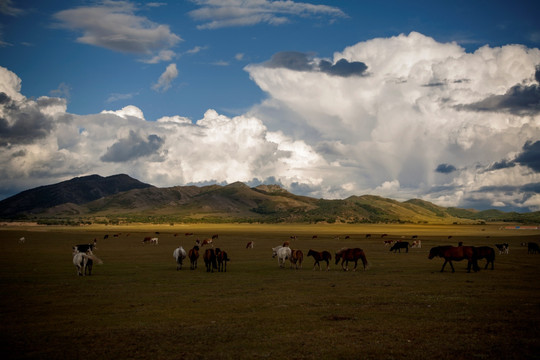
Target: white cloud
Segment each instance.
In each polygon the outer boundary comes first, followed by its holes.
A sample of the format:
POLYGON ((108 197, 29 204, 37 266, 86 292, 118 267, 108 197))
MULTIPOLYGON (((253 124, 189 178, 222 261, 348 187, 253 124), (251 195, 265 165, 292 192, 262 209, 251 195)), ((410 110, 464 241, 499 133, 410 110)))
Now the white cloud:
MULTIPOLYGON (((174 114, 154 121, 146 121, 142 110, 134 106, 83 116, 66 113, 65 100, 45 97, 30 100, 21 95, 21 80, 7 69, 0 68, 0 105, 1 117, 8 122, 0 127, 0 193, 17 186, 36 186, 90 173, 106 175, 125 173, 160 187, 195 183, 274 180, 291 190, 315 197, 342 198, 352 195, 376 194, 401 200, 418 197, 446 206, 479 207, 503 206, 514 209, 537 209, 540 190, 540 174, 535 156, 540 148, 540 112, 533 107, 525 112, 511 110, 516 96, 528 95, 518 106, 538 102, 540 50, 514 45, 492 48, 485 46, 470 54, 455 43, 441 43, 417 33, 389 38, 361 42, 334 54, 325 64, 333 66, 345 58, 349 64, 362 62, 368 69, 360 76, 344 76, 310 67, 292 70, 277 63, 246 66, 246 70, 259 87, 268 94, 268 99, 243 115, 230 118, 210 109, 197 122, 174 114), (499 100, 484 108, 478 106, 494 96, 499 100)), ((179 73, 172 63, 155 86, 164 91, 179 73)))
POLYGON ((171 86, 172 81, 178 76, 178 71, 176 65, 177 64, 169 64, 166 69, 160 76, 157 82, 157 83, 152 86, 152 89, 159 92, 164 92, 168 90, 171 86))
POLYGON ((168 25, 157 24, 144 17, 135 15, 137 8, 131 3, 124 1, 109 1, 93 6, 85 6, 58 12, 54 16, 58 22, 56 26, 75 31, 80 31, 84 34, 77 39, 78 42, 106 48, 114 51, 152 56, 147 62, 170 61, 175 53, 169 50, 182 40, 179 36, 171 32, 168 25))
POLYGON ((347 17, 346 13, 335 7, 324 5, 315 5, 307 3, 288 1, 254 0, 191 0, 200 7, 190 12, 190 16, 195 19, 206 23, 198 26, 199 29, 213 29, 225 27, 242 26, 248 26, 260 23, 265 23, 273 25, 278 25, 289 22, 289 18, 295 16, 309 17, 312 16, 325 16, 333 19, 347 17))

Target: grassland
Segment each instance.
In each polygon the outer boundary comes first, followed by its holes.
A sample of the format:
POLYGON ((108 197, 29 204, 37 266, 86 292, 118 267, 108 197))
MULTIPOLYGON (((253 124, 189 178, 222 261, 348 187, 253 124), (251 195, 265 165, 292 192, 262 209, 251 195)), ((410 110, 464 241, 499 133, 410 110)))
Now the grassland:
POLYGON ((535 230, 501 230, 498 225, 475 226, 453 225, 230 225, 43 227, 0 227, 0 283, 2 288, 0 334, 3 357, 15 359, 248 359, 275 358, 306 359, 535 359, 540 355, 540 255, 531 255, 519 243, 540 240, 540 232, 535 230), (334 251, 344 246, 363 247, 371 264, 368 271, 344 272, 333 264, 330 272, 312 270, 313 258, 305 258, 302 270, 280 269, 271 257, 271 249, 294 234, 298 236, 290 245, 305 252, 309 249, 334 251), (463 262, 455 264, 456 273, 440 273, 442 259, 427 260, 430 246, 458 243, 492 246, 501 242, 510 243, 510 254, 496 256, 495 269, 467 274, 463 262), (217 246, 228 251, 231 259, 226 273, 206 273, 201 260, 198 270, 177 270, 171 253, 180 244, 187 249, 193 245, 194 238, 183 236, 186 231, 202 238, 218 233, 217 246), (71 261, 71 246, 98 238, 96 255, 104 261, 90 277, 78 277, 71 261), (390 253, 380 238, 384 232, 391 238, 409 238, 417 234, 423 247, 399 254, 390 253), (160 231, 158 246, 142 245, 141 239, 160 231), (248 241, 255 241, 254 249, 244 248, 248 241), (27 239, 23 245, 17 241, 22 235, 27 239))

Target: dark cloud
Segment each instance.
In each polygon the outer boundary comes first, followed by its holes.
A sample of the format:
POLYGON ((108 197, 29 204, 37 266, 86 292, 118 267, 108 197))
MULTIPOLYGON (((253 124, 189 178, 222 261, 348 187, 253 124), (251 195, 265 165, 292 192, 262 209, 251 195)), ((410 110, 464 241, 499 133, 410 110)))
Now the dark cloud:
MULTIPOLYGON (((459 106, 459 108, 476 111, 489 111, 493 112, 502 111, 509 112, 515 114, 535 114, 540 112, 540 84, 534 84, 529 86, 516 85, 511 88, 503 95, 493 95, 481 101, 463 106, 459 106)), ((536 66, 535 77, 536 81, 540 83, 540 65, 536 66)))
POLYGON ((516 165, 514 161, 512 160, 502 160, 498 162, 496 162, 490 166, 487 170, 489 171, 494 170, 498 170, 513 167, 516 165))
POLYGON ((28 144, 34 142, 34 140, 46 137, 54 127, 54 120, 41 112, 40 107, 48 105, 33 101, 26 101, 22 104, 14 101, 4 93, 0 93, 0 106, 3 110, 3 117, 0 117, 0 146, 3 147, 13 144, 28 144))
POLYGON ((320 70, 331 75, 346 77, 353 76, 363 76, 367 69, 367 65, 362 62, 350 62, 345 59, 340 59, 335 65, 330 62, 325 60, 320 61, 319 66, 320 70))
POLYGON ((523 152, 516 157, 515 162, 528 167, 536 172, 540 172, 540 141, 533 142, 529 141, 523 146, 523 152))
POLYGON ((364 76, 368 66, 362 62, 350 62, 345 59, 340 59, 334 64, 326 60, 321 60, 318 64, 310 59, 309 54, 298 52, 280 52, 275 54, 274 54, 270 60, 264 64, 266 67, 273 68, 284 68, 296 71, 320 71, 335 76, 347 77, 352 76, 364 76))
POLYGON ((443 164, 439 164, 435 170, 435 171, 439 173, 448 174, 453 172, 457 170, 456 167, 450 164, 446 164, 442 163, 443 164))
POLYGON ((107 162, 124 162, 129 160, 155 154, 160 149, 164 142, 163 139, 156 135, 150 135, 145 139, 141 137, 133 131, 130 131, 129 138, 121 139, 110 147, 108 148, 106 153, 101 158, 102 161, 107 162))

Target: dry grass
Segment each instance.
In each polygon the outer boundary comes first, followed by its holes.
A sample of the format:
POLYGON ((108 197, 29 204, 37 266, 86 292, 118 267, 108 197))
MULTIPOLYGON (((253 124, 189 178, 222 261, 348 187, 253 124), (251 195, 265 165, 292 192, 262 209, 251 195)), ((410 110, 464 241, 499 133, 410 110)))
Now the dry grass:
POLYGON ((500 230, 498 226, 410 226, 202 225, 178 226, 89 227, 83 228, 4 227, 0 230, 1 338, 3 353, 10 358, 161 359, 240 358, 347 359, 438 358, 442 359, 537 358, 540 350, 540 287, 538 283, 540 255, 531 255, 519 244, 539 237, 537 232, 500 230), (333 264, 331 272, 312 271, 313 258, 305 258, 303 270, 279 269, 269 250, 294 234, 299 238, 290 245, 306 252, 310 248, 334 252, 344 246, 359 246, 365 250, 370 264, 369 271, 343 272, 333 264), (497 255, 494 269, 468 274, 463 263, 455 263, 456 273, 440 273, 441 259, 427 260, 430 246, 458 243, 489 246, 501 242, 510 242, 510 255, 497 255), (203 238, 219 232, 218 246, 228 251, 231 258, 227 273, 206 273, 201 260, 197 270, 189 271, 189 264, 181 271, 176 271, 172 251, 179 245, 190 248, 194 239, 182 235, 190 230, 203 238), (93 241, 94 236, 99 239, 96 253, 105 263, 95 267, 92 277, 78 277, 71 261, 71 245, 93 241), (386 232, 389 238, 419 236, 424 247, 400 254, 390 253, 379 237, 386 232), (158 246, 142 245, 141 239, 160 231, 158 246), (255 249, 245 249, 246 242, 255 240, 255 249), (25 245, 16 243, 21 235, 27 238, 25 245), (104 234, 110 234, 110 239, 102 240, 104 234))

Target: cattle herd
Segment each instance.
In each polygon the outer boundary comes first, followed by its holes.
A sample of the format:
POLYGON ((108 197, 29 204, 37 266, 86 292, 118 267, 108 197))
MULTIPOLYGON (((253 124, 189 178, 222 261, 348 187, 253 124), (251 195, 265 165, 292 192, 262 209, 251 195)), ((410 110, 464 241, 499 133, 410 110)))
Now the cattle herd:
MULTIPOLYGON (((187 251, 181 246, 173 250, 173 257, 176 262, 176 269, 181 270, 185 260, 189 260, 191 270, 197 269, 198 260, 201 255, 207 272, 227 272, 227 263, 230 259, 227 252, 218 247, 214 248, 214 242, 220 238, 217 234, 201 241, 197 239, 192 247, 187 251)), ((440 257, 445 259, 441 272, 444 271, 445 266, 448 262, 454 273, 453 261, 468 260, 468 270, 479 271, 478 260, 486 259, 485 270, 491 263, 491 269, 494 268, 495 249, 488 246, 465 246, 460 241, 457 246, 438 246, 431 248, 428 258, 440 257)), ((94 263, 100 264, 104 263, 93 253, 97 246, 97 238, 91 244, 80 244, 72 246, 73 263, 79 276, 91 275, 94 263)), ((290 264, 290 268, 301 269, 304 257, 302 250, 291 248, 290 241, 286 241, 282 244, 272 248, 272 257, 278 257, 278 266, 284 268, 287 259, 290 264)), ((349 262, 354 262, 353 272, 356 270, 358 261, 362 262, 365 271, 369 264, 364 251, 359 248, 343 248, 334 253, 335 266, 341 261, 341 268, 347 272, 349 262)), ((417 236, 412 236, 412 243, 403 239, 383 241, 384 246, 389 247, 390 252, 408 253, 410 248, 422 248, 422 243, 417 236)), ((323 263, 327 272, 330 268, 330 263, 333 254, 326 250, 321 251, 309 249, 306 256, 314 259, 313 270, 317 269, 322 270, 323 263)), ((535 242, 522 243, 521 246, 528 248, 528 254, 540 254, 540 245, 535 242)), ((500 256, 509 253, 509 243, 494 244, 500 256)), ((143 238, 142 243, 146 244, 159 245, 159 240, 157 236, 143 238)), ((245 249, 253 249, 254 241, 249 241, 245 249)), ((23 245, 27 239, 21 237, 18 242, 23 245)), ((291 236, 290 240, 297 240, 297 236, 291 236)), ((186 233, 185 236, 192 236, 194 233, 186 233)), ((388 234, 383 234, 380 238, 385 238, 388 234)), ((365 238, 372 238, 369 233, 365 238)), ((104 239, 110 237, 105 234, 104 239)), ((318 238, 315 234, 312 239, 318 238)))

